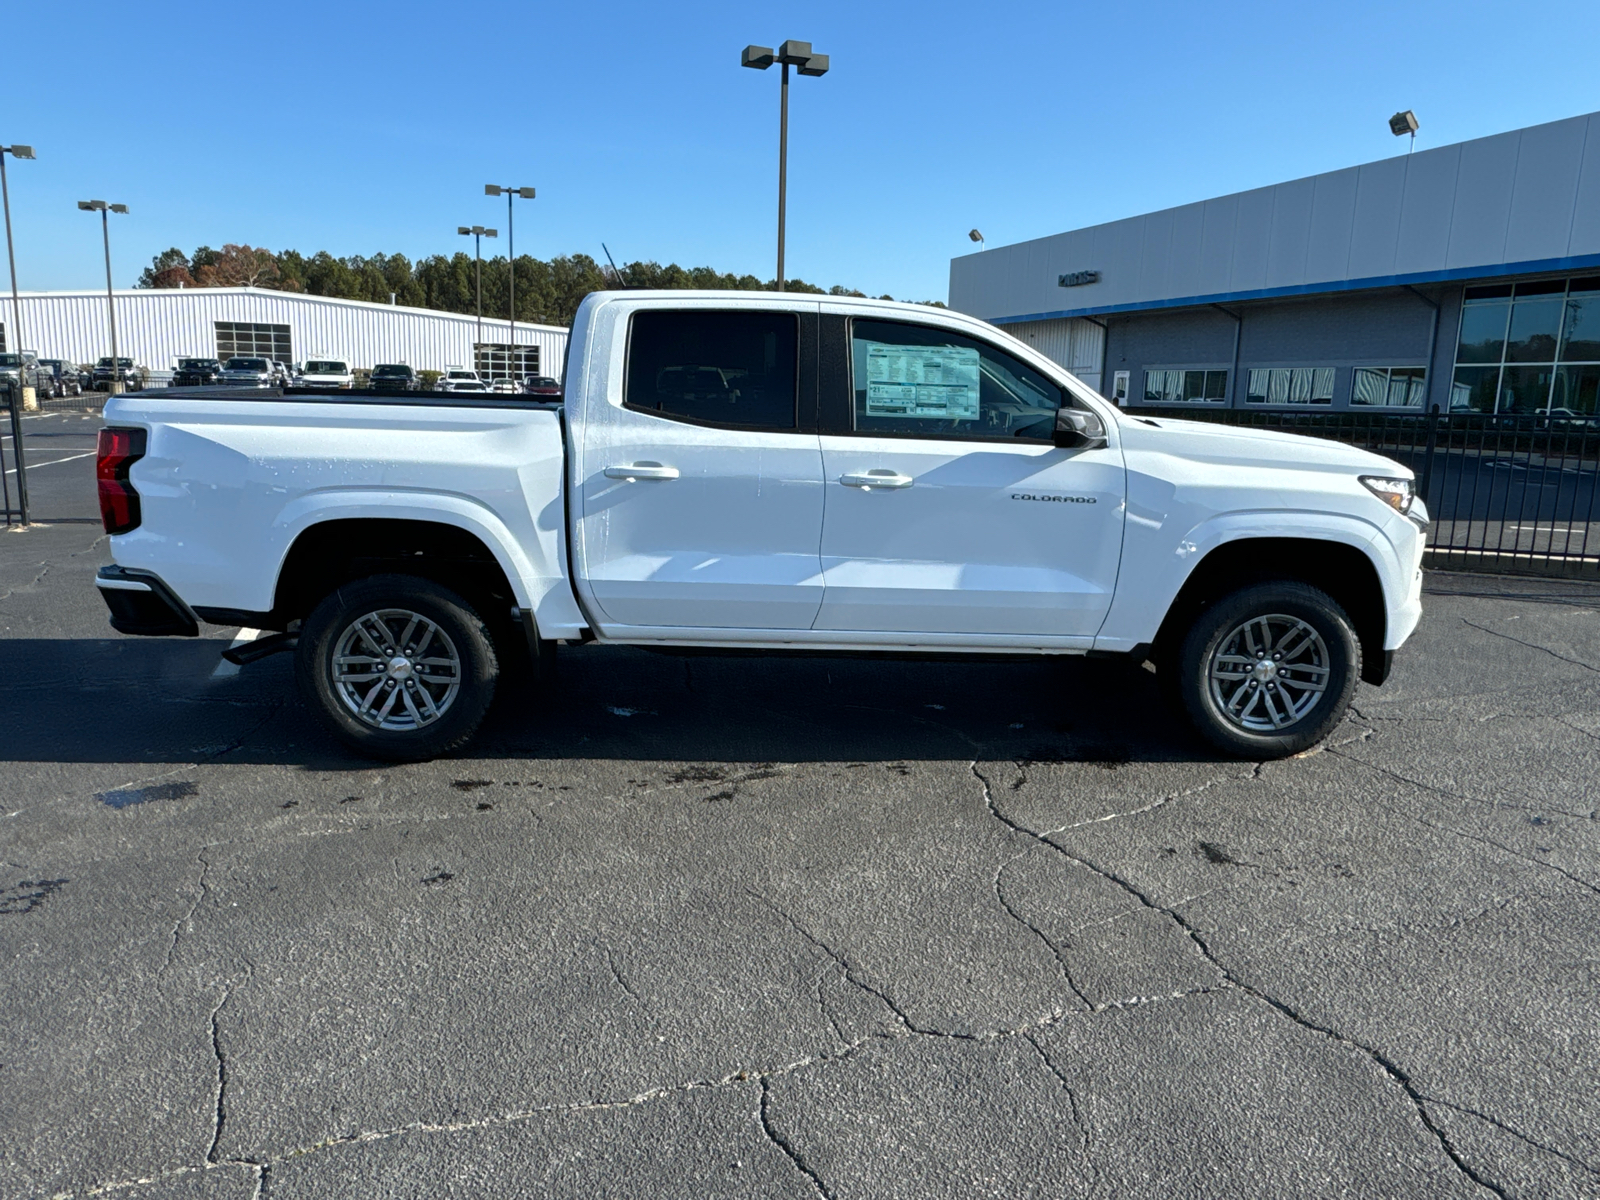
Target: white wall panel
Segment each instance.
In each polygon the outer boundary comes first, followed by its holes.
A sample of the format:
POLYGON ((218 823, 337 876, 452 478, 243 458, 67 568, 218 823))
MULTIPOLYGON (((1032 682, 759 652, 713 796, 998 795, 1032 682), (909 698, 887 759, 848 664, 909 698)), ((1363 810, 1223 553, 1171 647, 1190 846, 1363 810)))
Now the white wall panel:
POLYGON ((1580 117, 1523 131, 1520 140, 1505 253, 1513 261, 1560 257, 1567 252, 1589 119, 1580 117))

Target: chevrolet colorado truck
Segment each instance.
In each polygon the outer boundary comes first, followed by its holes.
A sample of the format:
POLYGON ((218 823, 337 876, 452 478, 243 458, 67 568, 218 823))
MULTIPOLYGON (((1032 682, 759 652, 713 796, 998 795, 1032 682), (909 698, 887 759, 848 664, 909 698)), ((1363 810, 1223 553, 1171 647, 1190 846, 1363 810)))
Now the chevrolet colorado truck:
POLYGON ((96 472, 114 562, 96 578, 116 629, 128 634, 196 636, 201 622, 277 632, 226 652, 235 663, 292 649, 300 693, 333 733, 364 755, 405 761, 451 752, 474 736, 510 656, 530 655, 535 673, 547 669, 556 644, 771 651, 1124 656, 1148 663, 1203 734, 1228 753, 1267 759, 1308 749, 1340 723, 1359 679, 1378 684, 1418 620, 1426 515, 1406 466, 1332 441, 1122 412, 1049 359, 983 321, 930 307, 794 294, 623 291, 589 295, 572 327, 562 403, 443 394, 182 389, 118 396, 107 404, 96 472))

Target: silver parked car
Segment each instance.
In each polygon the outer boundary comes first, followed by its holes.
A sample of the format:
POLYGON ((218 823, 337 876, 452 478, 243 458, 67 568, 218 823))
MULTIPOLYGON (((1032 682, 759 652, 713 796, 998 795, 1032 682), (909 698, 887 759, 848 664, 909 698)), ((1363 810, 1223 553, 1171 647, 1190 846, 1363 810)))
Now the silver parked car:
POLYGON ((222 384, 233 386, 264 387, 275 386, 277 379, 274 363, 270 359, 254 357, 231 357, 224 365, 221 377, 222 384))

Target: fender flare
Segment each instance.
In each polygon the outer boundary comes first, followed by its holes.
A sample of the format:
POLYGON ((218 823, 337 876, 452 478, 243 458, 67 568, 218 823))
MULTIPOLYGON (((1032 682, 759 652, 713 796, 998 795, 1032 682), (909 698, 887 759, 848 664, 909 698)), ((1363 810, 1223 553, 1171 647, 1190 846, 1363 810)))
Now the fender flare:
MULTIPOLYGON (((551 562, 536 539, 519 539, 500 517, 478 500, 450 493, 361 489, 306 492, 281 509, 271 527, 277 544, 277 562, 272 575, 272 595, 276 595, 286 561, 295 543, 307 530, 330 521, 356 519, 396 519, 443 524, 466 531, 483 543, 504 573, 519 607, 532 613, 544 637, 571 637, 583 623, 566 583, 564 564, 558 556, 551 562)), ((558 552, 565 535, 561 530, 554 539, 558 552)))

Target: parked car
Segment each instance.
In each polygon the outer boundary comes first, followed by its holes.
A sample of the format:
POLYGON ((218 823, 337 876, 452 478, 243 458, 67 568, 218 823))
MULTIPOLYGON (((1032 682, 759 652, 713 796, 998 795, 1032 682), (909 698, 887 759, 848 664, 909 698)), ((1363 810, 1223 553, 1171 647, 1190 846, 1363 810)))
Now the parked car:
POLYGON ((217 358, 182 358, 177 361, 177 366, 170 385, 175 387, 216 385, 223 382, 223 366, 217 358))
POLYGON ((344 390, 353 387, 353 375, 349 361, 341 358, 321 357, 306 360, 296 378, 296 386, 344 390))
POLYGON ((530 376, 524 380, 524 389, 527 394, 548 397, 559 397, 563 394, 560 382, 552 377, 542 376, 530 376))
POLYGON ((475 371, 459 366, 447 366, 434 389, 445 392, 465 392, 486 393, 490 390, 475 371))
POLYGON ((277 377, 272 360, 260 357, 244 357, 236 356, 227 360, 223 367, 221 381, 225 385, 263 388, 274 386, 277 377))
POLYGON ((31 351, 0 353, 0 380, 24 387, 33 387, 39 396, 44 397, 51 395, 52 384, 48 373, 41 365, 35 353, 31 351))
POLYGON ((80 397, 83 390, 78 372, 74 366, 58 359, 40 359, 40 366, 48 375, 52 398, 80 397))
MULTIPOLYGON (((197 636, 200 622, 282 632, 225 652, 235 664, 292 648, 302 697, 337 737, 371 757, 420 760, 464 746, 489 708, 501 667, 523 639, 543 680, 557 642, 684 649, 1115 656, 1156 666, 1157 680, 1213 745, 1257 761, 1307 750, 1341 724, 1359 680, 1378 685, 1420 618, 1426 515, 1408 466, 1329 439, 1124 413, 1034 348, 971 316, 909 304, 775 293, 730 302, 720 292, 625 292, 587 295, 572 325, 573 382, 562 409, 532 405, 486 415, 449 399, 367 408, 357 437, 336 398, 297 397, 294 413, 151 393, 111 400, 100 436, 100 500, 113 560, 96 581, 122 633, 197 636), (812 347, 825 370, 801 368, 801 346, 812 347), (680 386, 706 373, 718 386, 680 386)), ((1126 717, 1159 738, 1162 718, 1135 704, 1126 717)))
POLYGON ((79 364, 76 369, 81 391, 88 391, 94 389, 94 382, 93 367, 88 364, 79 364))
POLYGON ((494 379, 490 387, 491 392, 498 394, 517 394, 518 389, 516 382, 508 378, 494 379))
POLYGON ((371 388, 378 391, 411 391, 419 389, 419 382, 416 372, 410 365, 402 364, 379 364, 374 367, 371 377, 371 388))
POLYGON ((93 389, 99 391, 109 391, 112 380, 119 380, 126 390, 140 390, 143 386, 142 372, 134 365, 132 358, 118 357, 114 369, 111 357, 107 356, 99 359, 93 371, 93 389))
POLYGON ((288 387, 293 385, 293 375, 288 364, 283 363, 276 360, 268 360, 273 377, 273 386, 282 387, 288 387))

